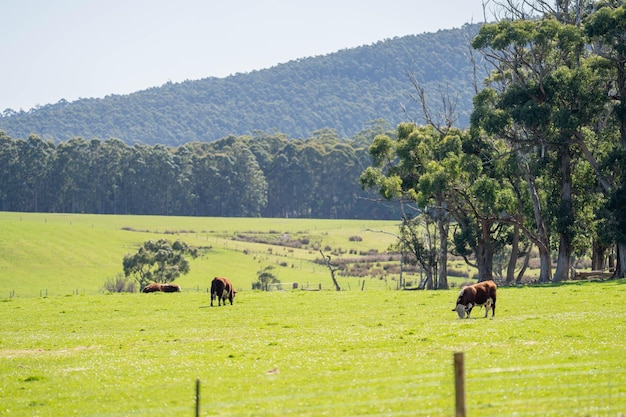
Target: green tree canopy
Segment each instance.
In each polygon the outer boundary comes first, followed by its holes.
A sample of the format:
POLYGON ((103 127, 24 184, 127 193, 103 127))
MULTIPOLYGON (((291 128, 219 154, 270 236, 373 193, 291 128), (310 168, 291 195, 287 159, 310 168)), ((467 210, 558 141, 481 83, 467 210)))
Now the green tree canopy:
POLYGON ((171 242, 165 239, 160 239, 156 241, 151 240, 144 242, 136 254, 125 254, 123 261, 123 267, 125 276, 133 276, 139 284, 141 289, 152 282, 163 283, 167 283, 172 282, 181 275, 188 273, 190 269, 189 263, 185 255, 195 258, 198 253, 197 248, 187 245, 184 241, 178 240, 171 242))

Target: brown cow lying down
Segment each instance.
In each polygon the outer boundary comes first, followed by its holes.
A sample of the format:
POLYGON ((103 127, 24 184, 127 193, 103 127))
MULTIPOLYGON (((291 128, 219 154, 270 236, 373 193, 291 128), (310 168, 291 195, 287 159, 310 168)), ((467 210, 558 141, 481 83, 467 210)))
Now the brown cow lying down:
POLYGON ((180 286, 176 284, 166 283, 163 284, 159 283, 152 283, 148 285, 143 289, 144 294, 145 293, 156 292, 179 292, 181 291, 180 286))
POLYGON ((213 301, 217 296, 218 302, 218 306, 221 306, 222 304, 226 305, 226 299, 228 299, 232 305, 236 293, 231 282, 228 278, 220 277, 215 277, 212 282, 211 287, 211 306, 213 306, 213 301))
POLYGON ((497 286, 493 281, 489 280, 461 288, 456 303, 456 308, 452 310, 457 312, 460 318, 464 318, 465 316, 469 319, 472 308, 476 306, 480 307, 485 306, 485 319, 488 315, 490 307, 492 310, 492 319, 495 315, 497 286))

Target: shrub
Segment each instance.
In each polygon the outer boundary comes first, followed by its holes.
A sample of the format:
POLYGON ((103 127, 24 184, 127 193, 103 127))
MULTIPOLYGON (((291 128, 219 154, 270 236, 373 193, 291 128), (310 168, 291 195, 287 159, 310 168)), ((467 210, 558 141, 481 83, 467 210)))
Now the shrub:
POLYGON ((105 281, 104 286, 105 291, 113 293, 117 293, 126 292, 133 293, 137 291, 136 282, 129 277, 125 277, 124 275, 120 273, 114 278, 109 278, 105 281))

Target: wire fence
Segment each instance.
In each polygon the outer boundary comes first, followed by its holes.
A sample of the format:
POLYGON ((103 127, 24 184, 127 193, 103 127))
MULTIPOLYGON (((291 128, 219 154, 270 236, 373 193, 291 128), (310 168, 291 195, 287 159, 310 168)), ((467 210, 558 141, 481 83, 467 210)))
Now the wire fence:
MULTIPOLYGON (((227 396, 215 402, 215 398, 210 398, 211 404, 203 403, 203 408, 210 407, 220 409, 227 415, 235 408, 263 410, 262 414, 268 416, 297 415, 344 415, 399 416, 514 417, 530 416, 587 417, 626 417, 626 369, 606 363, 543 364, 534 366, 501 368, 474 366, 467 368, 462 372, 463 383, 459 384, 455 358, 455 367, 448 372, 429 372, 406 375, 390 375, 382 379, 359 379, 335 389, 341 401, 323 401, 312 404, 308 401, 312 395, 328 396, 327 386, 322 386, 323 382, 312 381, 307 390, 295 390, 287 396, 267 393, 261 397, 250 395, 244 401, 240 398, 230 401, 227 396), (382 385, 395 388, 393 395, 376 392, 371 387, 382 385), (459 386, 463 387, 463 405, 461 413, 458 405, 458 390, 459 386)), ((196 416, 203 415, 200 409, 200 381, 196 382, 196 416)))
POLYGON ((570 364, 542 364, 530 367, 522 367, 471 369, 466 371, 466 404, 472 415, 493 416, 626 416, 626 368, 621 367, 617 368, 608 363, 590 363, 574 362, 570 364), (513 389, 499 387, 514 387, 513 389))

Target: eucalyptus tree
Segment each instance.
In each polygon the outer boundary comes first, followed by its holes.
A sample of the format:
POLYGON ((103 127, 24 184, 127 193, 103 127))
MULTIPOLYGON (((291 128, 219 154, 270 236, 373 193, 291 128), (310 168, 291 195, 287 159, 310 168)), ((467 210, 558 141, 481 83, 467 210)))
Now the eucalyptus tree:
POLYGON ((518 20, 505 20, 483 26, 472 43, 494 65, 495 71, 488 80, 489 87, 477 96, 479 112, 473 120, 489 133, 505 138, 519 155, 534 205, 537 241, 542 261, 540 281, 550 279, 549 239, 548 222, 559 236, 557 266, 554 277, 556 281, 568 278, 576 231, 576 215, 573 200, 576 196, 572 174, 575 164, 580 163, 582 137, 586 128, 593 123, 602 111, 601 81, 592 70, 586 57, 587 50, 581 26, 586 1, 557 2, 551 7, 547 1, 524 1, 519 4, 530 6, 531 14, 527 14, 512 2, 508 2, 509 10, 518 20), (538 195, 537 177, 543 175, 545 180, 552 179, 558 182, 554 188, 557 198, 544 200, 545 205, 553 202, 557 206, 545 207, 538 195), (546 171, 537 171, 542 166, 546 171), (553 213, 550 219, 546 213, 553 213))
POLYGON ((21 168, 19 165, 17 142, 7 135, 6 132, 0 130, 0 209, 4 211, 15 210, 19 210, 15 203, 15 196, 20 186, 18 180, 18 174, 21 168))
POLYGON ((221 186, 222 182, 220 181, 218 164, 219 156, 197 148, 192 158, 192 174, 193 182, 191 191, 194 196, 192 210, 192 215, 201 216, 219 216, 219 210, 218 203, 221 196, 221 186))
POLYGON ((260 168, 254 154, 249 149, 247 141, 233 137, 221 143, 204 144, 196 148, 195 153, 192 157, 192 168, 190 173, 192 180, 191 190, 195 207, 193 211, 195 215, 229 216, 260 216, 267 203, 267 182, 264 174, 260 168))
MULTIPOLYGON (((434 287, 441 289, 448 288, 447 275, 448 235, 450 224, 450 217, 448 209, 448 200, 452 186, 459 172, 454 165, 455 152, 460 151, 460 143, 453 134, 449 135, 442 134, 432 126, 417 126, 412 123, 401 123, 397 129, 397 139, 392 139, 386 135, 377 135, 370 149, 373 163, 361 175, 360 180, 363 187, 376 189, 383 198, 390 200, 396 199, 414 202, 424 212, 432 217, 437 225, 438 236, 432 236, 437 242, 437 257, 438 279, 434 287)), ((427 248, 433 242, 427 242, 422 245, 427 248)), ((405 221, 404 225, 408 227, 411 224, 405 221)))
POLYGON ((92 155, 92 171, 94 174, 94 181, 98 184, 97 205, 97 213, 115 214, 124 212, 123 208, 124 184, 124 173, 127 167, 128 161, 128 157, 131 152, 131 147, 119 139, 111 138, 103 142, 91 140, 92 155))
POLYGON ((56 147, 56 158, 51 162, 50 166, 57 184, 54 189, 56 195, 55 202, 55 211, 74 213, 93 212, 93 202, 95 194, 90 174, 90 146, 89 142, 79 137, 77 137, 61 143, 56 147))
POLYGON ((53 143, 42 139, 36 135, 30 135, 27 140, 17 140, 17 160, 20 168, 14 172, 15 177, 11 178, 11 183, 10 187, 15 191, 15 201, 17 204, 17 210, 22 211, 47 211, 50 202, 45 200, 46 192, 50 187, 50 162, 54 157, 55 148, 53 143))
POLYGON ((357 157, 353 149, 350 145, 343 143, 337 143, 327 150, 322 160, 322 169, 320 173, 319 196, 315 201, 317 208, 315 217, 328 218, 348 217, 357 203, 358 179, 360 174, 360 170, 356 162, 357 157))
POLYGON ((269 168, 265 173, 268 184, 268 199, 266 213, 271 217, 295 217, 310 216, 308 200, 299 199, 298 197, 306 190, 310 190, 310 183, 307 179, 307 174, 304 169, 301 161, 302 157, 300 150, 303 143, 294 140, 287 143, 274 157, 272 163, 269 168))
POLYGON ((523 199, 507 171, 510 165, 511 155, 502 141, 489 140, 481 136, 473 137, 466 131, 462 136, 462 152, 458 152, 455 164, 458 171, 450 200, 450 210, 456 222, 454 236, 454 245, 456 253, 464 257, 467 263, 471 264, 469 255, 473 256, 480 280, 494 279, 494 257, 508 247, 511 248, 509 262, 508 281, 518 257, 518 248, 519 240, 515 241, 515 230, 512 219, 518 219, 521 215, 520 210, 523 205, 523 199))
POLYGON ((255 156, 244 142, 238 141, 231 147, 232 163, 229 167, 232 171, 221 175, 231 177, 231 187, 230 194, 236 198, 233 204, 230 208, 230 215, 241 216, 256 217, 260 216, 262 211, 267 203, 267 182, 263 172, 260 168, 255 156))
MULTIPOLYGON (((589 36, 594 52, 598 58, 600 70, 606 69, 607 80, 605 92, 605 98, 610 117, 602 136, 605 142, 609 142, 611 137, 615 138, 614 146, 609 146, 604 158, 604 162, 593 166, 599 168, 603 166, 609 168, 604 170, 598 169, 598 175, 602 186, 608 198, 607 208, 611 214, 609 232, 617 243, 617 261, 616 276, 621 277, 626 277, 626 217, 624 213, 626 209, 626 41, 626 4, 621 0, 605 0, 596 2, 592 11, 585 21, 585 32, 589 36), (612 129, 616 134, 610 134, 612 129)), ((599 142, 599 148, 607 149, 606 143, 599 142)), ((588 159, 594 160, 592 152, 587 151, 588 159)))
POLYGON ((126 277, 132 277, 139 283, 141 291, 146 286, 152 282, 163 283, 168 283, 173 281, 181 275, 187 274, 190 270, 190 266, 187 256, 194 258, 198 257, 198 249, 180 240, 172 242, 165 239, 160 239, 156 241, 151 240, 144 242, 135 254, 127 253, 123 258, 122 264, 124 273, 126 277))

